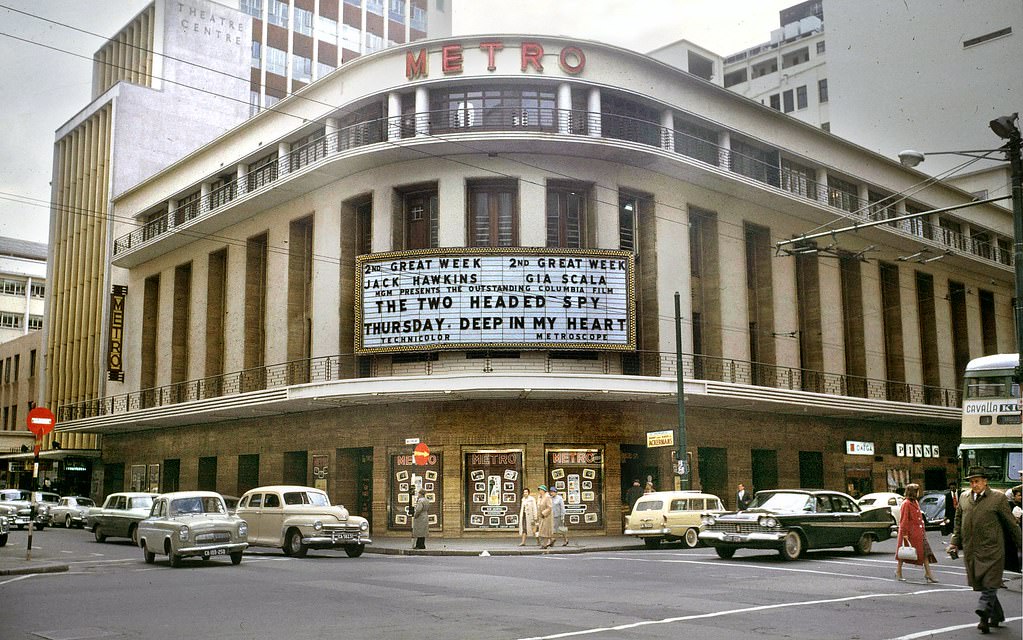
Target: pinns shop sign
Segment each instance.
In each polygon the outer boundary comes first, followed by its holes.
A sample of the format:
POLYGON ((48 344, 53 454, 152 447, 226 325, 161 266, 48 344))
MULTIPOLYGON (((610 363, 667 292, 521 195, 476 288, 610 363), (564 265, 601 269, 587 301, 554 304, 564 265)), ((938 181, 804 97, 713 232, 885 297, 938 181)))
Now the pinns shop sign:
MULTIPOLYGON (((492 72, 497 70, 518 67, 521 72, 543 73, 545 60, 549 66, 555 58, 560 69, 568 75, 580 75, 585 68, 586 62, 585 54, 580 47, 571 45, 552 51, 545 50, 542 44, 532 41, 523 41, 517 45, 506 46, 502 40, 480 42, 478 47, 466 47, 461 44, 446 44, 440 48, 440 58, 441 72, 445 75, 455 75, 463 73, 463 67, 466 56, 485 56, 487 61, 487 70, 492 72)), ((415 51, 406 51, 406 76, 408 80, 426 79, 429 75, 429 52, 425 47, 415 51)))

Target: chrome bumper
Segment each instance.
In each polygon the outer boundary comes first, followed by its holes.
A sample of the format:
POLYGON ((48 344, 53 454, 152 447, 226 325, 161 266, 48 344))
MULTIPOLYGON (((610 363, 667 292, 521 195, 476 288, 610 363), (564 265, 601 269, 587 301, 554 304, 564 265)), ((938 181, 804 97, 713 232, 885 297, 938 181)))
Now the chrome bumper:
POLYGON ((355 538, 342 538, 342 532, 319 532, 315 535, 311 536, 303 536, 302 544, 311 548, 326 548, 339 547, 354 544, 371 544, 372 542, 368 536, 364 535, 360 532, 355 532, 355 538))
POLYGON ((741 545, 749 543, 779 543, 783 540, 787 533, 786 531, 774 532, 755 532, 744 534, 704 530, 700 532, 698 537, 702 541, 741 545))
POLYGON ((189 547, 185 547, 175 551, 176 554, 182 556, 201 556, 206 552, 220 549, 224 549, 227 554, 242 552, 249 546, 248 543, 232 543, 228 544, 222 543, 216 543, 218 544, 200 545, 189 547))
POLYGON ((644 536, 657 535, 670 535, 671 531, 669 528, 652 528, 650 529, 627 529, 624 531, 624 535, 644 536))

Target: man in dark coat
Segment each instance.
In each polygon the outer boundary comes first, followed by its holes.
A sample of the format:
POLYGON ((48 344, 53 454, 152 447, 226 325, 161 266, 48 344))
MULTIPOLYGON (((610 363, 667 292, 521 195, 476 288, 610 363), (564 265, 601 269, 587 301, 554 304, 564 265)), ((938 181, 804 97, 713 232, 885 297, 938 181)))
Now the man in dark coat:
POLYGON ((958 483, 954 482, 949 482, 948 489, 945 493, 944 518, 942 523, 940 532, 942 536, 950 535, 954 529, 955 515, 958 503, 958 483))
POLYGON ((421 489, 418 492, 418 497, 413 512, 412 531, 412 535, 416 540, 414 549, 426 549, 425 541, 428 534, 429 524, 428 516, 431 502, 426 496, 425 490, 421 489))
POLYGON ((745 487, 743 483, 739 483, 737 488, 736 499, 737 511, 743 511, 749 508, 749 506, 752 501, 752 497, 745 487))
POLYGON ((626 496, 627 507, 631 510, 635 505, 636 501, 643 495, 643 489, 638 479, 634 479, 632 485, 628 490, 626 496))
POLYGON ((1019 571, 1017 551, 1021 544, 1020 528, 1016 526, 1005 493, 988 487, 988 473, 982 468, 973 468, 967 478, 970 483, 970 490, 963 492, 959 499, 955 517, 954 531, 949 548, 950 552, 963 551, 968 583, 974 590, 981 592, 976 612, 980 620, 977 628, 983 633, 988 633, 991 626, 997 626, 1006 619, 996 593, 1002 585, 1003 569, 1014 566, 1019 571))

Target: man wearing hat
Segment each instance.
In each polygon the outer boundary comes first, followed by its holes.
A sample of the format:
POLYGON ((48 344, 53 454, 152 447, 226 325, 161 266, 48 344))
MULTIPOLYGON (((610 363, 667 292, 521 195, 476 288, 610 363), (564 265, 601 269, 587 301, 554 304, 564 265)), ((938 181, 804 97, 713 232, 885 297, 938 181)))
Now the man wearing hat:
POLYGON ((545 550, 553 544, 553 535, 552 502, 546 485, 541 484, 538 488, 540 496, 537 500, 538 528, 538 535, 541 545, 545 550))
POLYGON ((1017 551, 1021 545, 1020 529, 1015 524, 1008 502, 1003 492, 989 489, 987 471, 981 467, 972 467, 967 478, 971 487, 959 497, 949 552, 953 553, 962 550, 968 583, 975 591, 981 591, 976 613, 980 619, 977 628, 984 634, 989 633, 990 627, 998 627, 1005 617, 996 593, 1002 584, 1003 571, 1006 567, 1019 572, 1017 551))

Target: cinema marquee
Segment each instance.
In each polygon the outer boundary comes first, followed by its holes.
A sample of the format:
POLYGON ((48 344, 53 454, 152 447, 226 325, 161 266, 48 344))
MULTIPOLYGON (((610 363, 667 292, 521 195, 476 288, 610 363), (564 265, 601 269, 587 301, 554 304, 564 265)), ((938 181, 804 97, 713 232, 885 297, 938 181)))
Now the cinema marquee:
MULTIPOLYGON (((493 72, 499 69, 499 60, 501 66, 518 64, 519 70, 524 73, 531 71, 538 73, 544 73, 544 58, 555 55, 545 50, 542 44, 530 41, 523 41, 518 45, 519 53, 516 61, 514 54, 501 53, 506 49, 504 41, 487 41, 479 43, 478 50, 472 48, 467 49, 461 44, 445 44, 440 49, 441 72, 445 75, 456 75, 463 72, 464 59, 465 55, 485 55, 487 59, 487 70, 493 72)), ((581 47, 570 45, 560 49, 556 54, 559 68, 568 75, 580 75, 585 68, 586 59, 581 47)), ((408 80, 426 79, 429 75, 429 51, 425 47, 415 51, 406 51, 406 76, 408 80)))

